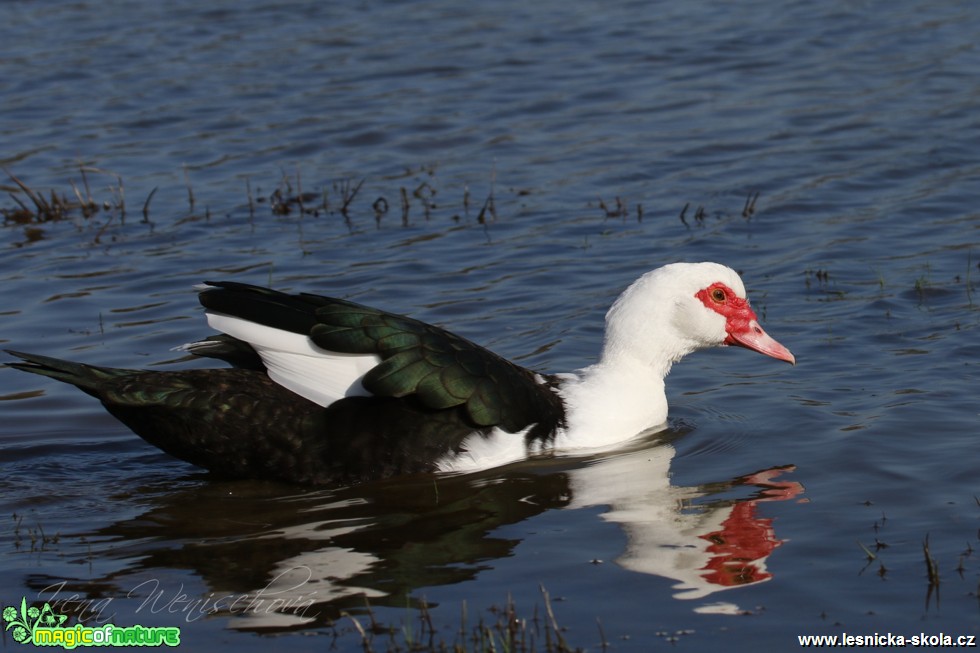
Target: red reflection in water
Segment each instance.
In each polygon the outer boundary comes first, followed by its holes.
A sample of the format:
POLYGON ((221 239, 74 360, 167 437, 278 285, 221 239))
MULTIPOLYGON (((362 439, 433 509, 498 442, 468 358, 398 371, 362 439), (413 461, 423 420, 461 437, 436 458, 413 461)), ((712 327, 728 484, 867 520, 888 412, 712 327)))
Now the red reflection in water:
POLYGON ((764 561, 784 540, 777 539, 772 524, 773 518, 764 518, 757 516, 757 504, 769 501, 782 501, 791 499, 803 493, 804 489, 801 484, 791 481, 773 481, 774 478, 787 471, 792 471, 796 468, 791 466, 765 470, 740 478, 736 485, 754 485, 764 488, 756 498, 737 502, 731 507, 729 517, 722 522, 721 529, 698 537, 711 542, 706 551, 712 556, 707 564, 700 569, 707 571, 701 576, 710 583, 726 587, 750 584, 768 580, 773 575, 764 570, 764 561))

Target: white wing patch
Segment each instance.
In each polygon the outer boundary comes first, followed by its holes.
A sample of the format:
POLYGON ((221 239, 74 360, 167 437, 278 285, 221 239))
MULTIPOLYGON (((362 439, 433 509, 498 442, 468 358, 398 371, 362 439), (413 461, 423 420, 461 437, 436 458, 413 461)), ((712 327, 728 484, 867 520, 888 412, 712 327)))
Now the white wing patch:
POLYGON ((315 345, 307 336, 255 323, 223 313, 206 311, 209 326, 219 331, 248 343, 254 348, 267 368, 269 377, 284 387, 322 406, 327 406, 342 398, 350 396, 371 396, 361 383, 363 375, 382 361, 376 354, 347 354, 328 351, 315 345))

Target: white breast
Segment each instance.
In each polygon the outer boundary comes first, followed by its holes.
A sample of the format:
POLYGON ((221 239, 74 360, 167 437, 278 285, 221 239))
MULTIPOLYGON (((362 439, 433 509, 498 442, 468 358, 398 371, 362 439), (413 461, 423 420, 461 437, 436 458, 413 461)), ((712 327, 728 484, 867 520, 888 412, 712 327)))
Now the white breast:
POLYGON ((499 466, 522 460, 539 449, 535 446, 530 448, 526 445, 524 435, 531 427, 517 433, 510 433, 495 427, 489 434, 473 433, 464 440, 461 453, 448 455, 437 461, 436 468, 442 472, 467 473, 499 466))

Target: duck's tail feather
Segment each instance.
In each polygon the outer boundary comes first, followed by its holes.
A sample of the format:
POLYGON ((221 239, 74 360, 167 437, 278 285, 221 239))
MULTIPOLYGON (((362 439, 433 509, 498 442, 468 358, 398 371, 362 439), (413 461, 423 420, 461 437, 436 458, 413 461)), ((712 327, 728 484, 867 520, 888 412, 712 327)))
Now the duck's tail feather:
POLYGON ((106 381, 116 378, 127 371, 88 365, 51 357, 10 350, 3 350, 7 353, 20 359, 22 361, 7 363, 8 366, 20 370, 49 377, 75 386, 88 393, 97 396, 98 388, 106 381))

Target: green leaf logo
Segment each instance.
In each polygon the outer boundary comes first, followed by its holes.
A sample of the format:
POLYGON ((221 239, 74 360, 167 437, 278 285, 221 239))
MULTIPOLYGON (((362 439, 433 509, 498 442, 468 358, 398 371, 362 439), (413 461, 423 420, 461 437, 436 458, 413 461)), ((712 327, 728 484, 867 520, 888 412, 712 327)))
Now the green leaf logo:
POLYGON ((12 630, 11 637, 17 642, 26 644, 32 642, 34 630, 39 626, 46 627, 62 627, 68 615, 56 614, 47 602, 41 609, 34 606, 28 607, 25 596, 21 602, 19 610, 14 606, 8 606, 4 608, 2 613, 3 619, 6 623, 5 630, 12 630))

